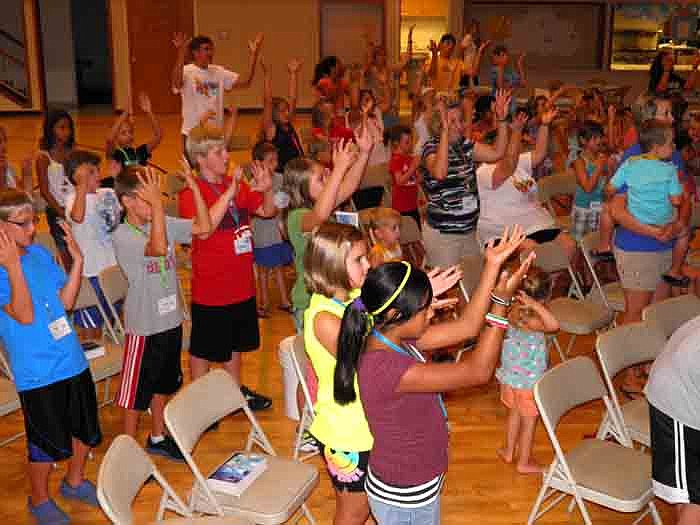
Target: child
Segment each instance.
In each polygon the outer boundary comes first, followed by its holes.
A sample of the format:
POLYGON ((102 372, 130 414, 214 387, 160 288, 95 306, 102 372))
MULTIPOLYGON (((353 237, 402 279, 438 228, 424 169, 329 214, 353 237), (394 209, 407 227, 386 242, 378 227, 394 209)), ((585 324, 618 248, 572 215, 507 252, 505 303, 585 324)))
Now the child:
POLYGON ((63 164, 75 145, 75 129, 73 121, 69 114, 64 111, 51 111, 45 116, 39 153, 36 157, 36 168, 41 196, 47 202, 46 213, 49 230, 61 257, 64 268, 70 268, 71 264, 70 256, 63 238, 63 231, 59 225, 59 220, 65 219, 65 205, 67 198, 76 190, 66 175, 63 164))
POLYGON ((372 248, 369 255, 369 261, 372 269, 386 262, 401 260, 403 255, 400 243, 400 234, 401 216, 395 209, 381 207, 373 210, 370 216, 369 228, 369 236, 372 242, 372 248))
POLYGON ((431 82, 431 84, 440 95, 442 93, 447 94, 452 93, 457 90, 464 71, 464 62, 457 56, 453 56, 457 45, 457 41, 454 35, 447 33, 442 36, 438 45, 432 39, 429 44, 429 48, 431 52, 431 58, 429 62, 426 62, 426 73, 431 82))
MULTIPOLYGON (((282 239, 277 217, 264 219, 255 217, 253 221, 253 234, 254 258, 260 283, 259 288, 261 295, 261 304, 258 308, 258 316, 262 318, 269 318, 269 282, 270 274, 274 273, 277 282, 281 300, 279 309, 292 314, 292 308, 289 302, 287 288, 281 268, 293 263, 293 255, 289 244, 282 239)), ((272 174, 272 192, 278 191, 282 183, 282 173, 275 173, 278 165, 278 152, 276 147, 268 142, 260 142, 253 149, 253 160, 261 163, 268 172, 272 174)))
POLYGON ((415 108, 413 112, 416 116, 414 123, 414 129, 416 134, 416 138, 414 151, 414 155, 421 156, 423 146, 430 138, 430 133, 428 127, 428 123, 433 114, 435 102, 435 89, 430 87, 421 88, 420 95, 416 94, 415 99, 417 103, 414 104, 415 108))
POLYGON ((0 335, 7 351, 16 387, 21 401, 27 439, 31 496, 28 503, 29 510, 39 524, 68 523, 70 519, 49 496, 49 478, 53 463, 71 458, 67 473, 61 483, 60 492, 64 498, 77 500, 98 508, 95 485, 84 478, 84 469, 90 448, 97 446, 102 438, 98 418, 97 398, 90 370, 79 341, 68 320, 66 311, 72 308, 79 291, 82 273, 83 258, 68 226, 62 225, 67 249, 74 261, 69 276, 56 264, 48 251, 33 242, 35 223, 32 201, 27 194, 11 189, 0 191, 0 323, 0 335))
MULTIPOLYGON (((662 228, 671 228, 677 219, 683 191, 679 181, 676 168, 670 161, 674 151, 673 128, 664 122, 657 122, 652 120, 643 124, 639 134, 643 155, 638 157, 632 157, 620 167, 610 181, 611 190, 616 190, 627 186, 627 207, 631 215, 642 224, 655 225, 662 228)), ((682 267, 689 246, 689 232, 685 226, 673 232, 677 238, 672 251, 672 265, 669 271, 663 275, 664 280, 673 286, 680 287, 688 285, 689 279, 682 274, 682 267)))
POLYGON ((434 288, 427 275, 406 262, 387 263, 369 272, 358 297, 346 308, 340 323, 336 320, 337 348, 334 382, 334 401, 344 410, 361 400, 374 441, 367 470, 366 490, 373 516, 379 525, 406 523, 438 524, 440 520, 440 493, 448 465, 448 441, 447 416, 439 392, 488 383, 497 362, 504 331, 506 307, 526 272, 533 257, 529 256, 518 271, 511 275, 499 272, 501 265, 517 248, 523 237, 521 228, 516 228, 497 246, 489 245, 485 253, 485 267, 473 298, 457 320, 434 324, 430 324, 434 308, 445 303, 433 304, 433 298, 442 292, 434 288), (477 336, 479 340, 476 349, 456 363, 430 363, 420 354, 462 342, 467 338, 477 336), (486 313, 488 325, 480 335, 486 313))
POLYGON ((531 267, 522 282, 521 289, 508 315, 509 326, 504 339, 501 354, 501 365, 496 371, 496 376, 501 384, 501 400, 508 409, 505 446, 496 452, 507 463, 512 463, 517 449, 518 458, 516 469, 520 474, 542 473, 541 467, 531 457, 532 446, 538 413, 532 392, 534 385, 548 367, 548 352, 545 334, 558 332, 559 324, 557 320, 542 303, 549 297, 551 286, 549 276, 537 268, 531 267))
MULTIPOLYGON (((505 46, 499 45, 494 48, 492 56, 491 81, 492 93, 495 97, 497 90, 504 89, 508 89, 523 88, 527 87, 524 65, 525 53, 521 53, 518 58, 516 64, 516 71, 509 67, 510 57, 508 50, 505 46)), ((514 112, 516 102, 514 97, 511 104, 511 113, 514 112)))
MULTIPOLYGON (((242 353, 256 350, 260 344, 253 265, 254 261, 251 224, 252 216, 271 217, 277 213, 273 200, 271 173, 258 163, 252 165, 254 180, 250 185, 238 177, 228 178, 229 153, 226 149, 222 132, 215 128, 194 128, 190 133, 187 144, 188 154, 199 174, 195 183, 211 213, 212 233, 192 240, 192 330, 190 346, 190 367, 193 381, 209 371, 211 363, 221 363, 240 387, 252 410, 262 410, 271 407, 272 400, 242 384, 241 376, 242 353), (217 205, 222 199, 226 203, 222 208, 217 205)), ((187 218, 194 217, 198 211, 197 193, 188 188, 180 192, 179 201, 180 216, 187 218)))
MULTIPOLYGON (((83 276, 87 278, 94 289, 109 316, 110 310, 98 280, 98 275, 104 270, 117 264, 113 246, 112 235, 121 220, 121 208, 116 195, 112 189, 99 187, 99 171, 100 157, 87 151, 74 151, 69 155, 66 165, 68 177, 76 188, 75 193, 69 196, 66 202, 66 218, 84 257, 83 276)), ((82 329, 82 335, 87 339, 99 339, 101 335, 101 327, 104 321, 95 306, 75 311, 74 319, 76 326, 82 329)))
POLYGON ((314 77, 312 81, 313 93, 318 100, 323 99, 328 101, 332 104, 333 110, 332 120, 334 125, 342 125, 344 121, 344 116, 346 109, 346 96, 349 95, 349 82, 344 78, 345 74, 345 69, 340 59, 335 56, 326 56, 314 67, 314 77))
POLYGON ((419 175, 418 170, 421 160, 420 155, 412 156, 412 136, 410 128, 400 125, 389 129, 388 138, 392 153, 389 165, 389 172, 392 177, 392 207, 403 215, 413 217, 420 229, 421 223, 420 215, 418 209, 418 189, 419 175))
POLYGON ((195 220, 172 218, 165 215, 158 176, 151 169, 126 168, 115 179, 115 191, 125 211, 125 218, 113 234, 113 244, 117 260, 130 284, 124 306, 126 338, 120 387, 114 404, 124 409, 124 432, 135 438, 141 413, 150 407, 152 426, 145 447, 147 451, 177 461, 184 461, 183 456, 172 437, 165 434, 163 411, 169 396, 175 393, 182 384, 181 357, 183 311, 178 290, 174 243, 190 243, 193 235, 207 235, 211 228, 210 218, 203 200, 191 175, 185 171, 185 182, 195 196, 198 212, 195 220))
POLYGON ((224 92, 234 89, 249 88, 254 77, 259 52, 264 36, 260 32, 253 41, 249 41, 250 65, 246 81, 240 81, 240 75, 213 64, 214 44, 210 37, 202 35, 189 39, 182 33, 174 35, 173 44, 177 52, 177 57, 172 74, 172 92, 182 96, 182 138, 183 150, 186 156, 186 139, 191 129, 198 126, 202 117, 210 111, 214 112, 210 119, 211 123, 220 128, 224 126, 224 92), (191 64, 185 65, 186 53, 189 49, 193 59, 191 64))
MULTIPOLYGON (((700 114, 692 114, 688 131, 689 144, 684 147, 682 151, 682 155, 688 176, 694 179, 697 186, 700 181, 700 114)), ((696 200, 698 198, 696 193, 696 200)))
MULTIPOLYGON (((124 167, 135 166, 146 166, 154 151, 162 141, 162 130, 152 110, 151 102, 147 94, 142 92, 139 96, 139 106, 148 117, 152 131, 152 136, 149 141, 135 148, 133 147, 134 135, 134 119, 131 111, 121 111, 117 113, 118 117, 111 130, 106 140, 106 156, 117 161, 124 167)), ((113 187, 113 180, 103 180, 102 185, 113 187)))

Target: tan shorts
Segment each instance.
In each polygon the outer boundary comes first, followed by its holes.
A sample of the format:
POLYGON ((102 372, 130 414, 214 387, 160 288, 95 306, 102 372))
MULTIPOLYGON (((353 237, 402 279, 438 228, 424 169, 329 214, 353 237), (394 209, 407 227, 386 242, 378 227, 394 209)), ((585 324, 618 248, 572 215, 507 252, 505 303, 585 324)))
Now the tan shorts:
POLYGON ((539 413, 532 390, 516 389, 507 384, 501 384, 500 389, 502 403, 509 409, 515 409, 521 414, 525 416, 535 417, 539 415, 539 413))
POLYGON ((466 234, 453 234, 443 233, 433 228, 424 221, 422 232, 423 240, 426 251, 427 264, 432 267, 446 268, 460 263, 463 257, 470 255, 480 255, 480 251, 475 230, 466 234))
POLYGON ((615 247, 614 251, 617 268, 623 289, 654 292, 659 284, 662 282, 662 275, 670 270, 672 263, 672 250, 652 252, 626 251, 615 247))

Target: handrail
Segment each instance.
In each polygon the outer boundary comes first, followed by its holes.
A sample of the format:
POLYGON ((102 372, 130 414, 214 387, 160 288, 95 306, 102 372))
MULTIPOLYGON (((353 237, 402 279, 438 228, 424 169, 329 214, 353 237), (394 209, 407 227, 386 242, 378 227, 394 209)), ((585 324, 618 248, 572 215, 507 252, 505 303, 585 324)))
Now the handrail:
POLYGON ((24 67, 25 63, 24 60, 18 58, 8 53, 1 49, 0 50, 0 56, 4 57, 10 61, 23 67, 24 67))
POLYGON ((0 30, 0 36, 2 36, 23 48, 25 47, 25 43, 18 39, 10 33, 1 29, 0 30))

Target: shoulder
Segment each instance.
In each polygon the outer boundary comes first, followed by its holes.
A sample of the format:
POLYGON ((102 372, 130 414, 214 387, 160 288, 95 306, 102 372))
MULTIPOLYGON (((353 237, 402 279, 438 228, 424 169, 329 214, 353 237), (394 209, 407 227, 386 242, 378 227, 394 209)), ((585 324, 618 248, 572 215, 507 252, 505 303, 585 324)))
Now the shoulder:
POLYGON ((27 254, 33 257, 39 258, 41 259, 52 260, 53 258, 50 252, 43 246, 39 244, 35 243, 27 247, 26 250, 27 254))

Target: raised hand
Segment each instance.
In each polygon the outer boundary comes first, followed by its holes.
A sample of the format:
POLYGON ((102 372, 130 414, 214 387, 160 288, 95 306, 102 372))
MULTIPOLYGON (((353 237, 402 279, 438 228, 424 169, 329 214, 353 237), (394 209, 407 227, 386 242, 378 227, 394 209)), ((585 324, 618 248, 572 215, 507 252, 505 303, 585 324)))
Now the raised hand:
POLYGON ((558 115, 558 110, 554 107, 548 107, 545 111, 541 116, 541 124, 548 125, 555 120, 558 115))
POLYGON ((152 107, 150 99, 145 92, 139 92, 138 98, 139 106, 144 113, 148 114, 152 114, 152 107))
POLYGON ((463 272, 459 265, 455 265, 443 271, 439 268, 436 268, 427 273, 433 292, 433 298, 438 297, 453 287, 462 277, 463 272))
MULTIPOLYGON (((340 141, 333 147, 332 160, 334 167, 344 172, 346 172, 355 162, 357 158, 357 153, 355 150, 351 141, 340 141)), ((360 137, 358 137, 358 146, 360 141, 360 137)))
POLYGON ((263 164, 261 161, 254 161, 250 166, 253 179, 251 182, 251 190, 262 193, 266 193, 272 189, 272 176, 268 169, 263 164))
POLYGON ((449 126, 448 112, 446 104, 444 99, 440 99, 437 105, 437 109, 440 115, 442 130, 442 132, 446 132, 448 130, 449 126))
POLYGON ((83 259, 83 255, 78 244, 73 235, 71 228, 67 222, 61 222, 60 225, 64 233, 64 238, 68 252, 74 261, 79 261, 83 259))
POLYGON ((160 185, 160 179, 157 173, 151 168, 146 168, 140 171, 137 175, 140 185, 135 191, 137 196, 152 206, 162 205, 160 185))
POLYGON ((519 54, 517 61, 517 63, 521 69, 522 69, 526 55, 526 54, 527 53, 523 52, 519 54))
POLYGON ((511 123, 511 128, 515 131, 521 132, 529 119, 527 113, 523 111, 519 111, 511 123))
POLYGON ((269 69, 265 61, 264 56, 265 55, 261 55, 259 58, 259 63, 264 75, 267 75, 270 70, 269 69))
POLYGON ((172 41, 173 46, 178 50, 186 50, 193 38, 187 36, 186 33, 178 32, 174 34, 172 41))
POLYGON ((360 151, 364 153, 370 153, 376 143, 380 140, 378 127, 373 120, 365 117, 362 124, 359 129, 359 132, 356 132, 356 142, 360 151))
POLYGON ((510 300, 515 292, 519 287, 522 280, 526 275, 528 270, 535 258, 535 252, 531 252, 523 262, 515 273, 511 274, 507 270, 503 270, 500 275, 497 283, 493 291, 493 294, 505 300, 510 300))
POLYGON ((471 32, 467 32, 464 36, 460 43, 461 47, 463 48, 467 48, 473 42, 473 38, 471 32))
POLYGON ((430 51, 433 55, 437 55, 439 48, 438 44, 433 40, 432 39, 429 41, 429 45, 428 47, 430 51))
POLYGON ((250 54, 254 54, 258 53, 263 42, 264 38, 264 33, 260 32, 256 35, 255 39, 248 42, 248 46, 250 54))
POLYGON ((16 242, 10 238, 4 229, 0 229, 0 266, 7 269, 20 264, 20 257, 16 242))
POLYGON ((492 41, 490 40, 484 40, 486 41, 482 42, 478 49, 478 53, 481 54, 483 54, 488 47, 492 44, 492 41))
POLYGON ((187 188, 193 189, 196 185, 196 178, 193 172, 189 163, 184 156, 180 156, 179 162, 181 167, 181 171, 174 172, 175 176, 182 180, 187 188))
POLYGON ((484 252, 485 264, 492 265, 499 267, 515 252, 526 237, 522 228, 519 224, 511 227, 506 227, 498 245, 495 245, 495 238, 489 241, 484 252))
POLYGON ((498 120, 503 120, 507 117, 512 97, 512 90, 506 89, 499 89, 496 93, 495 101, 492 106, 492 108, 498 120))
POLYGON ((303 60, 301 59, 292 59, 287 63, 288 70, 290 74, 297 74, 303 64, 303 60))

